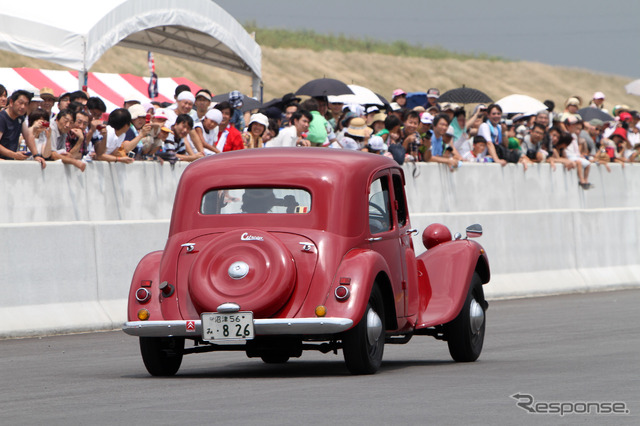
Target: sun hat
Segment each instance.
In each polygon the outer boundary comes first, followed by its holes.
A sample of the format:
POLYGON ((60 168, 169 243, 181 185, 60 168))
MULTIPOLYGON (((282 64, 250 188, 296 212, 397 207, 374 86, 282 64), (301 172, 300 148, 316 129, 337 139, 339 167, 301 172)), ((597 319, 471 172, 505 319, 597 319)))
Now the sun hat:
POLYGON ((210 93, 209 93, 204 89, 202 89, 196 93, 195 98, 200 97, 202 97, 210 101, 212 100, 211 97, 210 93))
POLYGON ((401 89, 395 89, 392 94, 392 98, 395 98, 401 96, 406 96, 406 92, 401 89))
POLYGON ((252 115, 251 116, 250 121, 248 125, 249 130, 250 129, 252 124, 255 123, 261 124, 267 129, 269 124, 267 116, 261 113, 257 113, 252 115))
POLYGON ((571 106, 571 105, 579 107, 581 102, 580 101, 578 98, 574 97, 571 97, 567 99, 565 103, 565 107, 571 106))
POLYGON ((363 137, 366 135, 366 131, 367 127, 364 119, 360 117, 356 117, 350 120, 349 126, 346 131, 346 134, 353 136, 359 137, 363 137))
POLYGON ((134 104, 128 108, 128 110, 131 115, 131 119, 133 120, 137 118, 144 117, 145 117, 147 113, 146 112, 144 108, 141 104, 134 104))
POLYGON ((205 118, 206 118, 215 122, 219 124, 223 119, 222 113, 220 110, 216 109, 211 109, 205 114, 205 118))
POLYGON ((624 111, 619 114, 620 121, 629 121, 632 119, 632 115, 628 112, 624 111))
POLYGON ((620 127, 619 127, 614 130, 615 131, 611 134, 610 138, 612 138, 617 135, 617 136, 621 137, 624 141, 628 141, 627 136, 627 132, 624 128, 620 127))
POLYGON ((440 91, 436 88, 430 88, 427 92, 427 98, 433 98, 438 99, 440 94, 440 91))
POLYGON ((48 87, 44 87, 40 89, 40 97, 44 99, 46 97, 52 97, 54 101, 58 99, 57 98, 54 93, 53 89, 52 89, 48 87))
POLYGON ((387 117, 387 116, 385 113, 379 112, 372 117, 372 123, 374 123, 378 121, 380 121, 384 122, 387 117))
POLYGON ((380 111, 378 106, 372 105, 374 106, 370 106, 366 109, 366 113, 367 115, 371 113, 376 113, 380 111))
POLYGON ((603 92, 598 91, 594 93, 593 98, 594 99, 605 99, 605 96, 603 92))
POLYGON ((390 105, 392 111, 400 111, 402 109, 398 103, 396 102, 392 102, 390 105))

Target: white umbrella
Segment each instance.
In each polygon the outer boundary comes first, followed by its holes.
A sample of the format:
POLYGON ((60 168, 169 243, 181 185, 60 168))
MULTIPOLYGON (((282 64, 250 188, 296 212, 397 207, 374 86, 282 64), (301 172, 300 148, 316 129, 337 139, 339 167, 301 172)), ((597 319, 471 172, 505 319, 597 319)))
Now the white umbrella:
POLYGON ((504 97, 496 102, 502 109, 504 114, 515 113, 535 113, 547 109, 546 105, 534 98, 526 95, 515 94, 504 97))
POLYGON ((350 94, 335 96, 328 96, 328 101, 331 103, 358 104, 363 105, 378 105, 383 106, 384 104, 380 98, 371 90, 365 87, 351 84, 347 86, 352 90, 354 94, 350 94))
POLYGON ((640 79, 631 82, 626 85, 625 86, 626 92, 629 94, 640 96, 640 79))

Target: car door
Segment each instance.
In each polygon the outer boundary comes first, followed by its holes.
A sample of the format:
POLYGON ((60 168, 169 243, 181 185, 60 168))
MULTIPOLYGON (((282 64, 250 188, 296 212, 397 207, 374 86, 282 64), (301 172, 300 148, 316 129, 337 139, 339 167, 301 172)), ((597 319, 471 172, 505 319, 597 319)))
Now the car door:
POLYGON ((404 290, 405 312, 405 316, 409 317, 416 316, 419 304, 417 265, 413 243, 412 235, 418 231, 411 228, 408 210, 404 188, 404 179, 400 171, 396 169, 391 171, 392 187, 392 205, 394 208, 398 230, 398 236, 400 245, 399 249, 403 258, 401 262, 403 269, 403 277, 402 286, 404 290))
POLYGON ((386 261, 389 268, 390 278, 393 292, 396 311, 398 317, 404 317, 406 310, 405 291, 402 286, 405 279, 404 253, 401 249, 400 235, 396 220, 396 216, 393 211, 395 203, 392 202, 391 177, 388 169, 375 175, 369 187, 368 198, 369 239, 370 248, 381 254, 386 261))

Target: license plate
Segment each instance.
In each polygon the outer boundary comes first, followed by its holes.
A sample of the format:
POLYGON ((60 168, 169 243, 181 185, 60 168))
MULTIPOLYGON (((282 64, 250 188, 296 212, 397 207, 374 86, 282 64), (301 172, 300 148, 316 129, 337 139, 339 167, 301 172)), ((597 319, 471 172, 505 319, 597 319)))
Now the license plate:
POLYGON ((254 338, 253 312, 237 312, 235 313, 204 313, 201 315, 203 335, 203 340, 208 341, 249 340, 254 338))

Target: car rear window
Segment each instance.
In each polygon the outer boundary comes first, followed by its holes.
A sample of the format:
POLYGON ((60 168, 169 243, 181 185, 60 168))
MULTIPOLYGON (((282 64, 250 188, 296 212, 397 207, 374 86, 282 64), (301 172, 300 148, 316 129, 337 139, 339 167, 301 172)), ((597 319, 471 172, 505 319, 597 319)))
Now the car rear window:
POLYGON ((260 214, 305 214, 311 211, 311 195, 307 190, 292 188, 228 188, 212 190, 205 193, 202 199, 201 213, 207 215, 255 213, 260 214))

